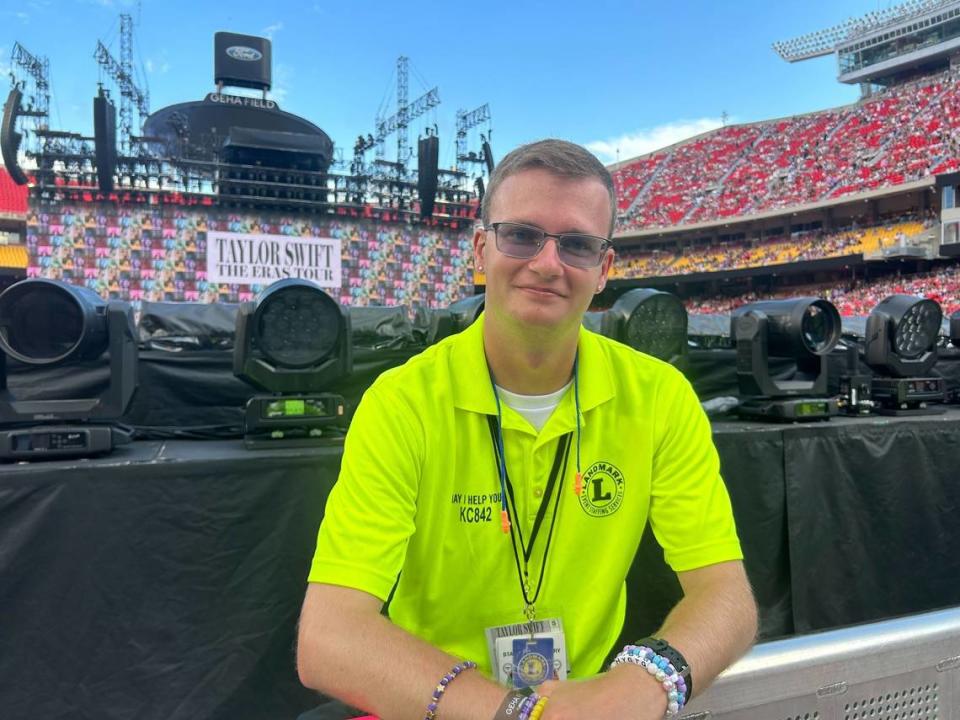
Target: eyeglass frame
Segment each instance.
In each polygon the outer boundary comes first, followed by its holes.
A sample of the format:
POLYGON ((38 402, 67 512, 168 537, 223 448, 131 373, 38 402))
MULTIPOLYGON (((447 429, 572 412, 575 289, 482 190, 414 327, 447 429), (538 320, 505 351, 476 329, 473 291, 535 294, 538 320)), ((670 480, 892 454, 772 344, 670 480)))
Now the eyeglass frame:
POLYGON ((548 238, 554 238, 557 244, 558 257, 564 265, 580 269, 588 269, 600 266, 603 262, 605 253, 614 246, 610 237, 599 236, 581 232, 549 233, 535 225, 506 221, 492 223, 488 226, 480 226, 486 232, 493 231, 495 235, 495 243, 498 251, 509 257, 516 259, 530 260, 538 256, 545 246, 548 238), (507 225, 530 229, 540 233, 542 237, 539 242, 535 253, 529 256, 521 256, 513 255, 503 250, 500 246, 498 226, 507 225), (601 240, 602 246, 598 253, 598 258, 596 262, 590 265, 582 266, 569 263, 560 257, 561 239, 566 236, 586 237, 601 240))

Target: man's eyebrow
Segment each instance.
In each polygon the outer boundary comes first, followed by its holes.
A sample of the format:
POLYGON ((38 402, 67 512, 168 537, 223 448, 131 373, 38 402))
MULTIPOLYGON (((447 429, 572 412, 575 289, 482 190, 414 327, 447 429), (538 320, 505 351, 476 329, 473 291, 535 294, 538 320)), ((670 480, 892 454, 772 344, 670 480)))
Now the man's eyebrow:
MULTIPOLYGON (((573 234, 588 235, 596 237, 604 237, 600 235, 596 235, 590 231, 576 228, 562 230, 559 234, 573 234)), ((511 220, 503 220, 502 222, 509 222, 515 224, 520 224, 529 226, 547 232, 540 225, 534 222, 523 219, 511 220)))

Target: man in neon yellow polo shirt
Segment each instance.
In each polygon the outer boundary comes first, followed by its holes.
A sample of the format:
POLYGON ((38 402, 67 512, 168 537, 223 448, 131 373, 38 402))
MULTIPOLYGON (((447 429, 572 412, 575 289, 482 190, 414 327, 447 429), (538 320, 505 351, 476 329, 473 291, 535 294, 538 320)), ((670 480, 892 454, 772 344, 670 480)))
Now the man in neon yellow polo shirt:
POLYGON ((663 717, 681 709, 689 683, 700 693, 720 671, 750 647, 756 631, 756 612, 707 420, 688 382, 673 367, 584 329, 580 323, 593 295, 603 289, 614 257, 609 240, 615 220, 615 192, 609 173, 590 153, 571 143, 549 140, 520 147, 501 160, 490 180, 474 242, 476 267, 487 275, 486 311, 471 327, 380 376, 363 397, 347 437, 341 474, 326 507, 301 618, 297 664, 303 683, 386 719, 438 717, 462 720, 526 717, 575 719, 663 717), (624 625, 626 576, 648 519, 685 593, 657 634, 624 651, 607 673, 600 667, 624 625), (538 703, 508 686, 537 685, 538 703), (389 619, 380 613, 390 595, 389 619))

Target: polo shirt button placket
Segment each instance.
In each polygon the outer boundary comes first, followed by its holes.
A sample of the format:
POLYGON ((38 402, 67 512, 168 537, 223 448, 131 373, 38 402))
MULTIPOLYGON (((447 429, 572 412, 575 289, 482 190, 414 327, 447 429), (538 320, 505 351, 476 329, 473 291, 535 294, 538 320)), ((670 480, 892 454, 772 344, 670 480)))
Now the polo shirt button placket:
POLYGON ((542 498, 543 494, 543 490, 541 487, 537 487, 533 489, 533 494, 535 498, 542 498))

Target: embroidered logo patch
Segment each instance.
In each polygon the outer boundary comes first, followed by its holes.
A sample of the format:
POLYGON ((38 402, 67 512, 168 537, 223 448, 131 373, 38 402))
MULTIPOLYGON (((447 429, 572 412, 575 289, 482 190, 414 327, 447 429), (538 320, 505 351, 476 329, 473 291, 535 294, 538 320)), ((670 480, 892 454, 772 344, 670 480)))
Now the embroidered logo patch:
POLYGON ((616 512, 622 504, 624 495, 624 478, 619 469, 609 463, 600 461, 590 466, 583 475, 583 489, 579 497, 581 506, 586 513, 593 517, 606 517, 616 512))

